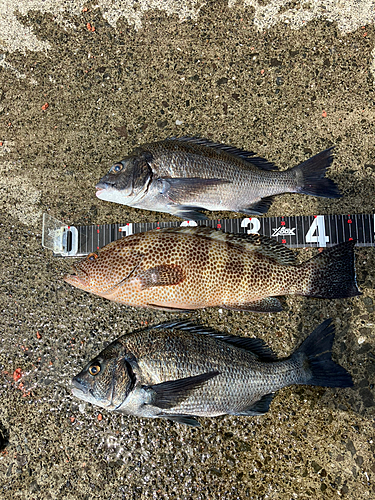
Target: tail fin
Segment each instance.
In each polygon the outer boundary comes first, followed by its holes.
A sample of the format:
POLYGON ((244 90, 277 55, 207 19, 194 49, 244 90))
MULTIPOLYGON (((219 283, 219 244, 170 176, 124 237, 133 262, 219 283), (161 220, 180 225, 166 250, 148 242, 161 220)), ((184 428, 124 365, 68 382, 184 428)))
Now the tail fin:
POLYGON ((332 347, 335 334, 335 330, 331 319, 327 319, 313 331, 292 356, 292 358, 303 358, 302 366, 306 366, 306 372, 307 378, 299 384, 327 387, 352 387, 353 383, 351 375, 341 366, 332 360, 332 347))
POLYGON ((356 283, 355 264, 354 247, 356 242, 352 240, 340 244, 324 250, 319 254, 308 261, 300 265, 300 268, 307 272, 307 279, 304 290, 298 292, 298 294, 312 297, 323 298, 344 298, 361 295, 356 283))
POLYGON ((314 156, 292 169, 291 170, 295 173, 297 184, 296 192, 319 197, 334 198, 340 198, 341 195, 337 186, 333 180, 324 177, 327 169, 331 165, 333 158, 331 152, 333 148, 329 148, 314 156))

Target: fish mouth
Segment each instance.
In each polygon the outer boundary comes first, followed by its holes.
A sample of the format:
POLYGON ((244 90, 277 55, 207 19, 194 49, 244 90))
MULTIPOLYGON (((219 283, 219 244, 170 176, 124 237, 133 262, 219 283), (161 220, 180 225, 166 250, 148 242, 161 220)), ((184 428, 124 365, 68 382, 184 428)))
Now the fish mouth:
POLYGON ((102 193, 112 186, 106 182, 100 181, 99 182, 95 187, 96 189, 96 195, 99 199, 101 194, 102 193))
MULTIPOLYGON (((72 387, 72 395, 81 400, 89 403, 106 408, 108 406, 96 398, 93 393, 92 389, 86 387, 80 380, 77 376, 72 379, 71 383, 72 387)), ((112 408, 107 408, 110 409, 112 408)))
POLYGON ((75 286, 84 286, 84 282, 83 281, 78 275, 74 274, 66 274, 63 278, 64 281, 75 286))
POLYGON ((96 186, 96 197, 102 200, 121 204, 125 204, 124 199, 128 200, 132 198, 132 191, 126 188, 122 188, 111 182, 104 181, 100 181, 96 186))
POLYGON ((102 194, 105 192, 105 188, 101 189, 103 188, 97 188, 95 195, 96 193, 96 198, 97 196, 100 200, 102 194))
POLYGON ((76 394, 76 393, 80 394, 84 394, 86 395, 88 394, 88 390, 86 386, 76 377, 74 377, 71 382, 71 383, 73 386, 73 394, 77 395, 76 394))
POLYGON ((114 408, 112 404, 105 401, 100 400, 95 397, 91 388, 87 388, 80 380, 78 376, 76 376, 71 380, 72 390, 72 394, 79 399, 86 402, 105 408, 109 410, 113 410, 114 408))
POLYGON ((106 189, 111 185, 107 182, 101 180, 95 185, 97 186, 95 186, 97 190, 106 189))
POLYGON ((90 280, 89 278, 89 274, 83 269, 78 269, 75 264, 74 266, 73 264, 73 271, 71 274, 67 274, 63 277, 64 281, 74 286, 81 287, 86 287, 90 280))

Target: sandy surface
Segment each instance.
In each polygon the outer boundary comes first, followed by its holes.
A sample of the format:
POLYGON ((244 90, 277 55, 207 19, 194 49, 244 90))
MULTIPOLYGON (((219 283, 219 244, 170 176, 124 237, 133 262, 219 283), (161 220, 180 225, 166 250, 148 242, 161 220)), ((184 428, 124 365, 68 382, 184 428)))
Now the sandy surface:
MULTIPOLYGON (((325 318, 332 317, 336 326, 335 358, 352 373, 356 386, 344 390, 292 387, 279 392, 265 417, 202 419, 202 428, 193 430, 176 424, 117 416, 76 400, 70 394, 70 378, 108 342, 128 331, 172 317, 168 314, 122 307, 74 289, 61 280, 72 261, 57 258, 41 248, 41 216, 44 211, 65 222, 78 225, 109 222, 171 220, 171 216, 134 210, 97 200, 94 185, 114 161, 126 155, 135 145, 173 135, 199 135, 253 150, 285 169, 334 144, 336 157, 329 174, 338 183, 344 196, 339 200, 321 200, 295 195, 278 197, 268 215, 297 215, 319 213, 374 213, 375 184, 374 2, 339 2, 230 1, 184 2, 180 10, 170 1, 122 1, 117 8, 102 0, 97 8, 83 2, 21 1, 16 12, 11 1, 0 1, 0 115, 1 303, 2 313, 0 355, 0 499, 8 499, 300 499, 373 498, 375 494, 375 430, 374 391, 375 361, 375 249, 357 249, 357 274, 363 296, 350 300, 322 301, 288 297, 285 312, 268 316, 215 310, 197 312, 191 318, 224 331, 263 338, 280 356, 286 356, 325 318)), ((311 253, 299 251, 303 259, 311 253)))

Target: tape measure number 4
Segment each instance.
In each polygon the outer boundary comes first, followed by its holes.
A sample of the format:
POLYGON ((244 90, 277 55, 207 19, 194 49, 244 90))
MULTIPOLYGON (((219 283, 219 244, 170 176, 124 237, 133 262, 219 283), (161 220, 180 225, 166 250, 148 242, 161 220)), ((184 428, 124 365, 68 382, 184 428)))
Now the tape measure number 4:
POLYGON ((374 246, 375 214, 297 216, 289 216, 253 218, 192 221, 183 221, 144 223, 133 223, 111 224, 84 226, 68 226, 47 214, 43 214, 42 246, 52 250, 56 256, 83 256, 96 251, 111 242, 130 235, 154 229, 184 226, 206 226, 233 233, 260 233, 275 239, 281 243, 293 248, 310 247, 322 247, 333 246, 341 242, 356 239, 358 246, 374 246))

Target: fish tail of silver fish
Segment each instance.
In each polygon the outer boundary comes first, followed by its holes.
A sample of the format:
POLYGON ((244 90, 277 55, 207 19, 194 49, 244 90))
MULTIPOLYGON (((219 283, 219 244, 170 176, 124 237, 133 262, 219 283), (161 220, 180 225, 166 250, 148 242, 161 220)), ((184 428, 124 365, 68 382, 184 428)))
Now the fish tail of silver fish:
POLYGON ((331 165, 333 158, 331 152, 333 148, 329 148, 321 152, 295 167, 289 171, 294 174, 297 183, 296 192, 303 194, 328 198, 340 198, 341 195, 337 186, 333 180, 325 177, 326 170, 331 165))
POLYGON ((313 258, 301 264, 297 268, 297 277, 294 284, 295 288, 294 293, 306 296, 320 298, 344 298, 356 296, 361 294, 356 282, 355 261, 354 248, 356 241, 351 240, 324 250, 313 258))
POLYGON ((353 383, 351 375, 343 367, 332 360, 332 347, 335 335, 335 329, 331 319, 327 319, 313 331, 310 335, 292 355, 290 361, 295 367, 297 378, 300 381, 291 382, 301 385, 309 385, 325 387, 352 387, 353 383))

